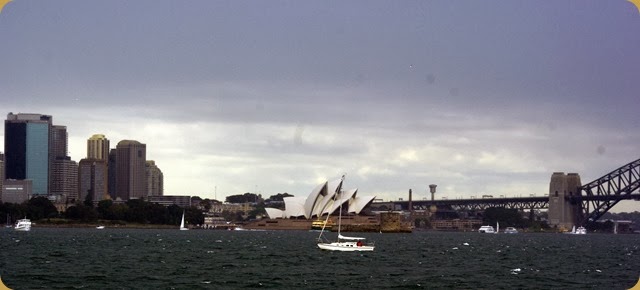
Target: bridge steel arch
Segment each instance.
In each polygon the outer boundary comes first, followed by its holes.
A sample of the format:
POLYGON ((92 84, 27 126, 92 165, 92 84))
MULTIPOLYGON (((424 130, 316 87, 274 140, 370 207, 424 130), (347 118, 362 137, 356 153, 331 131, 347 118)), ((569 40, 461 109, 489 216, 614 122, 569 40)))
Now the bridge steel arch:
POLYGON ((622 200, 629 200, 631 199, 640 200, 639 187, 640 189, 640 158, 623 166, 581 187, 582 195, 573 198, 572 203, 582 206, 581 224, 593 223, 601 217, 616 204, 622 200))

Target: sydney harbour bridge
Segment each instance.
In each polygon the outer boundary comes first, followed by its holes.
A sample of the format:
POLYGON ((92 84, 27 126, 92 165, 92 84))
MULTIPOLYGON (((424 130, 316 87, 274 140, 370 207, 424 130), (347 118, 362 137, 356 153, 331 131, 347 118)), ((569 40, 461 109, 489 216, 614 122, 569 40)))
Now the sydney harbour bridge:
POLYGON ((499 207, 517 209, 522 211, 544 209, 548 210, 549 220, 550 225, 569 227, 573 225, 585 225, 595 222, 618 203, 624 200, 631 200, 640 201, 640 158, 614 170, 593 181, 582 185, 578 174, 574 173, 565 174, 561 172, 552 173, 548 196, 510 197, 494 197, 490 195, 485 195, 481 198, 459 199, 434 199, 435 185, 431 185, 432 200, 412 200, 410 195, 409 200, 404 200, 384 202, 375 202, 370 206, 374 209, 381 209, 411 211, 427 211, 434 208, 439 209, 445 208, 460 212, 467 211, 481 211, 490 207, 499 207))

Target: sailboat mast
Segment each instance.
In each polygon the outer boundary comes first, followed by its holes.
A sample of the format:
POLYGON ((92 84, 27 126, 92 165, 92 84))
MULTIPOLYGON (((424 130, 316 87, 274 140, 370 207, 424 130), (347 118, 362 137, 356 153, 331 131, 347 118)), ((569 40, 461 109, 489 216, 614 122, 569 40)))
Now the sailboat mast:
MULTIPOLYGON (((340 183, 336 189, 336 191, 333 197, 333 202, 335 203, 337 196, 341 191, 342 184, 344 180, 345 176, 346 175, 342 175, 340 183)), ((318 240, 320 240, 325 229, 331 214, 331 212, 328 212, 327 217, 324 223, 319 235, 318 240)), ((340 224, 339 222, 338 233, 340 233, 340 224)), ((340 213, 341 211, 342 203, 340 206, 340 213)), ((322 213, 321 211, 320 216, 322 213)))
POLYGON ((339 212, 338 230, 338 237, 340 237, 341 229, 341 221, 342 207, 342 203, 340 203, 339 212))

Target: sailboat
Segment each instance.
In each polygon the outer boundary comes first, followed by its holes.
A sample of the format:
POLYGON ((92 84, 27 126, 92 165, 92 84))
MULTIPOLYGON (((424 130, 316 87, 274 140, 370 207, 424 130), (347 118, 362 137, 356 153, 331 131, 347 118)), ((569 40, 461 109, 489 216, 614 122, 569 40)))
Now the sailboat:
POLYGON ((180 230, 182 231, 185 230, 189 230, 189 229, 185 227, 185 214, 183 210, 182 220, 181 218, 180 230))
POLYGON ((499 228, 500 230, 499 226, 499 222, 496 222, 496 229, 495 233, 498 234, 499 232, 499 228))
MULTIPOLYGON (((366 238, 358 237, 354 237, 342 236, 341 231, 342 201, 339 208, 338 231, 338 237, 337 241, 333 242, 328 241, 326 238, 323 238, 323 234, 324 232, 331 213, 327 213, 327 218, 323 226, 319 236, 317 244, 319 248, 323 250, 336 251, 373 251, 375 247, 373 244, 365 243, 366 238)), ((340 184, 336 190, 334 197, 334 202, 336 202, 338 194, 341 192, 342 181, 344 181, 344 176, 343 174, 340 184)))

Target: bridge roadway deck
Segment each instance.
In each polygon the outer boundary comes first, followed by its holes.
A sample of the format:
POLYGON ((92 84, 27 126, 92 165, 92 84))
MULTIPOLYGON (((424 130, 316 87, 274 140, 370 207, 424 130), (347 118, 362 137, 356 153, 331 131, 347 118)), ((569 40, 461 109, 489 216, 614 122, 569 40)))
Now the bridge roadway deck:
MULTIPOLYGON (((429 200, 413 200, 412 203, 413 210, 427 210, 433 205, 439 208, 450 208, 456 210, 483 210, 490 207, 501 207, 523 209, 548 209, 549 196, 543 196, 541 197, 504 197, 492 198, 470 199, 451 199, 429 200)), ((625 195, 595 196, 576 196, 570 200, 575 203, 584 201, 597 200, 640 200, 640 194, 629 194, 625 195)), ((385 202, 374 202, 370 205, 373 210, 409 210, 409 201, 387 201, 385 202)))

